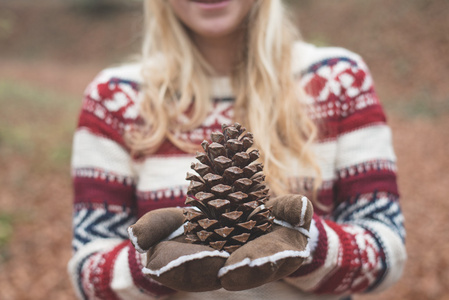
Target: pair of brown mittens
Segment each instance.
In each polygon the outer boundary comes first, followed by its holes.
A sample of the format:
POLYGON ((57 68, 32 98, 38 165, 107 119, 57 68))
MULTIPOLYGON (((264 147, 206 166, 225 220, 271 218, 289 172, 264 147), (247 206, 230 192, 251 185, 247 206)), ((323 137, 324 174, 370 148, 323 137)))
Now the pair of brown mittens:
POLYGON ((287 195, 275 198, 267 202, 266 206, 271 208, 275 221, 272 231, 247 243, 231 254, 225 251, 218 251, 208 246, 188 243, 183 235, 182 226, 184 222, 183 210, 179 208, 168 208, 155 210, 147 213, 128 229, 129 237, 138 252, 147 253, 147 265, 142 269, 143 273, 166 286, 179 291, 197 292, 214 290, 222 287, 231 291, 243 290, 256 287, 282 278, 297 270, 309 254, 307 234, 313 214, 313 206, 306 197, 298 195, 287 195))

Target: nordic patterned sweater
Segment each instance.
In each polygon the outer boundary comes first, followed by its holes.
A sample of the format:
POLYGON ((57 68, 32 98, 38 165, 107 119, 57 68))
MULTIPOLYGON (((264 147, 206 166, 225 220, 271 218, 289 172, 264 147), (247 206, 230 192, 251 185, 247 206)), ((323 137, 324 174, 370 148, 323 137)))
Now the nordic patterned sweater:
MULTIPOLYGON (((165 141, 158 151, 137 162, 131 158, 123 139, 124 132, 138 117, 141 79, 139 64, 103 70, 86 89, 73 146, 72 169, 74 183, 73 244, 74 255, 69 263, 69 272, 78 296, 85 299, 298 299, 339 299, 349 294, 384 290, 400 278, 406 258, 404 242, 405 234, 396 181, 396 160, 392 147, 391 132, 373 86, 373 82, 366 65, 358 55, 342 48, 319 48, 301 42, 294 46, 293 72, 306 93, 305 100, 311 105, 310 116, 320 125, 321 135, 313 147, 321 169, 323 182, 319 194, 319 202, 332 208, 329 212, 316 207, 310 232, 311 258, 295 272, 282 280, 241 292, 216 291, 200 293, 186 293, 176 292, 142 275, 140 257, 128 239, 127 227, 148 211, 165 207, 184 206, 187 183, 185 175, 194 159, 194 155, 186 153, 165 141)), ((211 111, 200 127, 185 134, 183 138, 199 144, 224 123, 233 123, 233 105, 232 90, 226 77, 211 80, 213 94, 211 111)), ((291 193, 308 194, 314 175, 292 158, 289 162, 291 193)))

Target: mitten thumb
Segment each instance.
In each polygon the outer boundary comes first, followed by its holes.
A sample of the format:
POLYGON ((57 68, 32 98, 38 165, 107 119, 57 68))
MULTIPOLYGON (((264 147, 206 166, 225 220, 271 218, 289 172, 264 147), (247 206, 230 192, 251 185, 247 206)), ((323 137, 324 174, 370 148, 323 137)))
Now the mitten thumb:
POLYGON ((271 208, 272 213, 278 221, 279 220, 284 221, 295 227, 301 227, 309 230, 311 220, 313 216, 313 206, 310 200, 306 196, 291 194, 281 196, 271 199, 265 205, 271 208))
POLYGON ((147 251, 153 246, 166 238, 180 227, 184 222, 183 210, 180 208, 164 208, 151 211, 142 216, 136 223, 128 228, 128 234, 131 241, 138 252, 143 253, 147 251))

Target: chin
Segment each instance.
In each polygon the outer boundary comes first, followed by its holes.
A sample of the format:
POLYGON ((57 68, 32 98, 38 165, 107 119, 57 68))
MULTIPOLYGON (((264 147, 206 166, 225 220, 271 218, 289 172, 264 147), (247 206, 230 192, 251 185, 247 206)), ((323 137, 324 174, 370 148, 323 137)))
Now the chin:
POLYGON ((227 36, 233 33, 234 31, 229 29, 215 28, 208 28, 200 31, 196 31, 195 33, 203 37, 208 38, 218 38, 227 36))
POLYGON ((255 0, 168 0, 175 14, 191 31, 200 36, 212 38, 225 36, 237 31, 248 14, 255 0))
POLYGON ((240 24, 236 23, 231 20, 209 20, 202 22, 198 22, 196 28, 192 28, 195 33, 201 36, 205 37, 212 38, 216 37, 217 38, 226 36, 231 34, 237 30, 240 24))

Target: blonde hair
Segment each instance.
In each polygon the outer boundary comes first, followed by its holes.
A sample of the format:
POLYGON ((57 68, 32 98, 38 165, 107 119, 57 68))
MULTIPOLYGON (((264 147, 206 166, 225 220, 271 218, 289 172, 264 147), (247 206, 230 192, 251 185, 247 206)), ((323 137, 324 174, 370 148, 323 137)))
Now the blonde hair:
MULTIPOLYGON (((317 127, 307 115, 305 107, 299 100, 300 90, 292 72, 292 45, 300 37, 295 27, 287 16, 281 0, 259 0, 253 6, 247 18, 246 42, 238 65, 235 69, 232 79, 235 96, 235 120, 243 125, 254 134, 255 145, 260 151, 265 173, 271 190, 278 195, 285 194, 290 190, 286 173, 286 164, 283 160, 285 153, 289 152, 299 159, 304 165, 312 166, 320 179, 319 170, 309 146, 317 136, 317 127)), ((145 7, 146 32, 143 44, 143 57, 144 99, 141 104, 141 114, 146 123, 142 128, 130 132, 127 137, 128 144, 134 153, 154 153, 165 139, 190 152, 198 151, 198 145, 193 145, 180 139, 177 134, 198 127, 204 120, 210 108, 209 74, 214 73, 192 42, 186 30, 174 14, 167 1, 157 0, 146 0, 145 7), (188 119, 179 118, 188 110, 188 119)), ((318 186, 317 179, 314 186, 318 186)))

